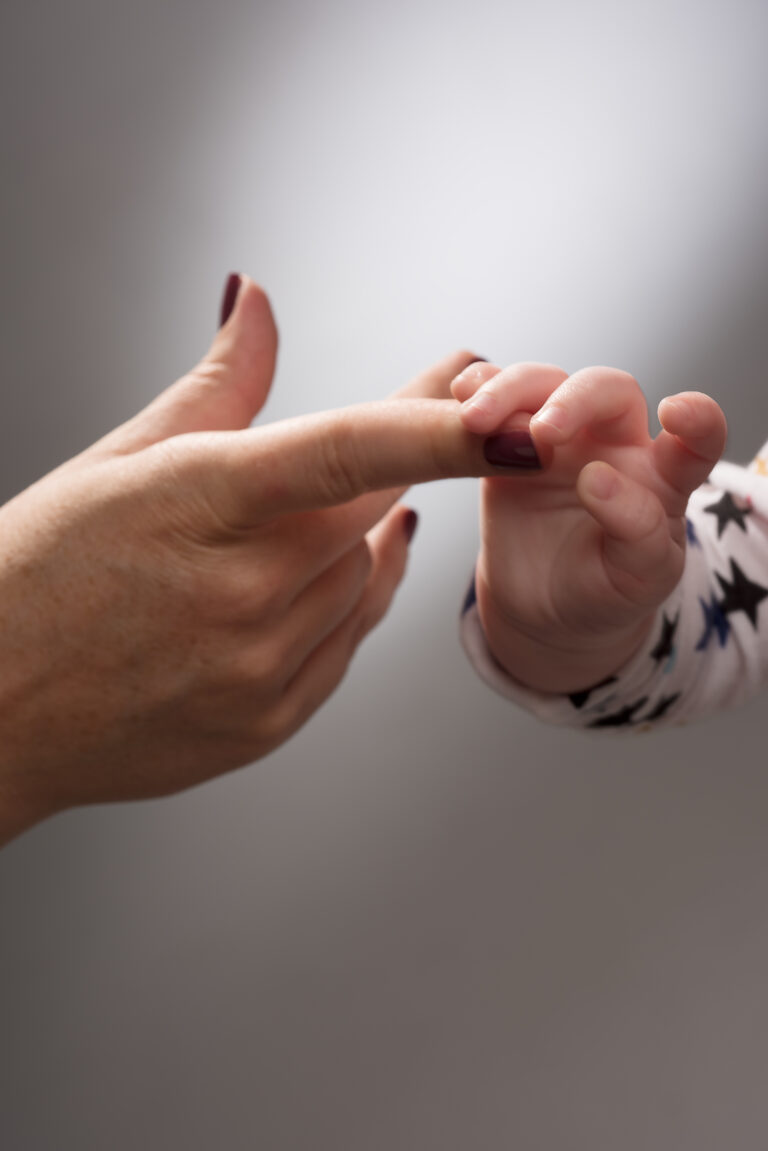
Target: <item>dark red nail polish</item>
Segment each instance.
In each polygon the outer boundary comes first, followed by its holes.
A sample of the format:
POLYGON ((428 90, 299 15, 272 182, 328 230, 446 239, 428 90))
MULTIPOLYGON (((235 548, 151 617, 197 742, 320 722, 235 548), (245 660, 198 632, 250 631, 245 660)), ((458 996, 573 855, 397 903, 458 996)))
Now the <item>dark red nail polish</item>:
POLYGON ((418 523, 419 518, 417 513, 414 509, 409 509, 403 521, 403 528, 408 544, 413 539, 418 523))
POLYGON ((489 437, 484 444, 484 454, 487 462, 495 466, 525 470, 535 470, 540 469, 541 465, 532 436, 526 430, 519 429, 489 437))
POLYGON ((220 319, 219 326, 223 327, 232 314, 238 296, 242 281, 240 275, 236 273, 231 273, 226 282, 221 304, 220 319))

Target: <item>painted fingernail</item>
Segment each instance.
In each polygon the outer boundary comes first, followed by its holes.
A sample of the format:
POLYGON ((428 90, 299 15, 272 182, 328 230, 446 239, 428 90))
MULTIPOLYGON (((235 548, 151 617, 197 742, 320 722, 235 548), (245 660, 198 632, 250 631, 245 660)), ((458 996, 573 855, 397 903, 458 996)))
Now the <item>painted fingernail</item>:
POLYGON ((403 529, 407 542, 410 543, 415 533, 419 519, 418 514, 414 509, 409 509, 403 521, 403 529))
POLYGON ((219 326, 223 327, 230 317, 234 309, 241 285, 242 281, 241 276, 235 272, 229 275, 225 285, 221 303, 220 318, 219 326))
POLYGON ((489 463, 495 466, 534 470, 540 469, 541 465, 532 436, 527 431, 521 429, 490 436, 484 443, 484 456, 489 463))

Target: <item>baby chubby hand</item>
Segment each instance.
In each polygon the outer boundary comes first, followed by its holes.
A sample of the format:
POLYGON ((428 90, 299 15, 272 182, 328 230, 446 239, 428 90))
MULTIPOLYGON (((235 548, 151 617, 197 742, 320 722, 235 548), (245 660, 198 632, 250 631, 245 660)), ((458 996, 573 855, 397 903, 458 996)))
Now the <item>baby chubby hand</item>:
POLYGON ((646 402, 638 383, 626 372, 600 367, 585 368, 571 376, 551 365, 523 363, 503 369, 476 362, 454 379, 450 390, 461 405, 461 418, 466 430, 486 437, 486 451, 520 455, 520 465, 503 477, 482 480, 481 549, 476 572, 478 610, 492 653, 517 680, 539 690, 558 692, 581 690, 618 670, 642 643, 660 606, 682 575, 686 536, 684 515, 690 493, 705 480, 725 446, 726 420, 716 401, 699 392, 687 392, 664 399, 657 409, 662 430, 654 438, 649 434, 646 402))

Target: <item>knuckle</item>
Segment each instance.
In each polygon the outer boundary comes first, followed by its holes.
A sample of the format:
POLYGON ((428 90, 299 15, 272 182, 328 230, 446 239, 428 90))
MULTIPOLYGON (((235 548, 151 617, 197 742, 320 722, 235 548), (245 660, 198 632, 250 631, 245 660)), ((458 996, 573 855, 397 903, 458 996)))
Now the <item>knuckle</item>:
POLYGON ((196 458, 190 447, 189 439, 185 436, 173 436, 154 443, 146 452, 147 461, 154 467, 156 476, 168 486, 185 484, 196 470, 196 458))
POLYGON ((274 564, 264 564, 261 569, 255 568, 244 572, 243 584, 249 617, 255 622, 267 620, 276 621, 284 616, 295 594, 295 586, 293 580, 286 578, 286 572, 274 564))
POLYGON ((280 635, 261 641, 258 647, 258 654, 252 658, 250 678, 254 688, 264 697, 272 697, 281 690, 288 677, 289 646, 280 635))
POLYGON ((249 715, 255 706, 273 708, 283 689, 287 677, 286 664, 286 655, 283 644, 277 639, 271 637, 232 657, 229 672, 233 691, 242 698, 249 709, 249 715))
POLYGON ((592 365, 581 369, 569 377, 565 386, 570 398, 597 395, 610 395, 612 405, 625 402, 631 396, 644 396, 635 378, 623 370, 597 365, 592 365))
POLYGON ((193 602, 191 606, 198 618, 223 627, 273 625, 284 615, 287 596, 286 581, 268 564, 261 571, 249 561, 252 557, 239 555, 215 547, 210 549, 199 549, 189 579, 189 592, 193 602))
POLYGON ((322 459, 319 477, 324 486, 326 494, 332 504, 340 504, 348 502, 364 489, 364 471, 353 426, 348 416, 343 412, 321 440, 322 459))
POLYGON ((446 436, 440 434, 438 429, 425 427, 423 443, 425 454, 431 464, 431 471, 435 477, 446 478, 451 478, 457 475, 472 474, 461 470, 462 458, 457 454, 455 441, 446 436))
POLYGON ((176 512, 181 511, 190 528, 206 538, 223 530, 230 534, 237 530, 228 520, 229 503, 226 484, 219 467, 219 444, 213 432, 196 432, 176 435, 156 443, 146 450, 146 459, 152 470, 154 483, 151 493, 167 497, 174 497, 176 512))
POLYGON ((605 382, 631 387, 639 387, 637 380, 633 375, 625 370, 603 365, 589 365, 576 374, 600 383, 605 382))

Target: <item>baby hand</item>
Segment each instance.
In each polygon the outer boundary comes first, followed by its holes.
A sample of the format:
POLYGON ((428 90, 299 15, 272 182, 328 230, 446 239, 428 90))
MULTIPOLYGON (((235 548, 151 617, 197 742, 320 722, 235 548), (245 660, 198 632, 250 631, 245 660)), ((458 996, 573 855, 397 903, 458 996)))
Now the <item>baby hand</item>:
POLYGON ((509 454, 510 449, 532 465, 509 477, 482 480, 481 548, 476 575, 478 610, 490 648, 497 659, 518 681, 542 691, 569 692, 588 688, 619 669, 646 639, 657 609, 677 584, 683 571, 686 535, 684 514, 689 496, 706 478, 725 446, 726 419, 716 402, 702 393, 688 392, 664 399, 657 410, 663 430, 654 438, 649 434, 645 399, 636 381, 625 372, 595 366, 570 375, 551 365, 517 364, 503 370, 482 362, 465 369, 451 384, 466 430, 488 437, 491 453, 509 454))

